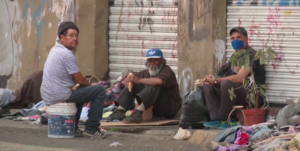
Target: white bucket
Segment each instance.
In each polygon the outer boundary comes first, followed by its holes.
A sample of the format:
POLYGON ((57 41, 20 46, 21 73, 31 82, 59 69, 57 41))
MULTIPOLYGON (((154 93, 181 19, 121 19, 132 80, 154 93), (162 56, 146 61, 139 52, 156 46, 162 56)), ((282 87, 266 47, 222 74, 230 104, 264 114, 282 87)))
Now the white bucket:
POLYGON ((50 105, 48 108, 48 137, 51 138, 74 138, 75 128, 76 113, 77 111, 76 104, 74 103, 58 103, 56 104, 50 105))

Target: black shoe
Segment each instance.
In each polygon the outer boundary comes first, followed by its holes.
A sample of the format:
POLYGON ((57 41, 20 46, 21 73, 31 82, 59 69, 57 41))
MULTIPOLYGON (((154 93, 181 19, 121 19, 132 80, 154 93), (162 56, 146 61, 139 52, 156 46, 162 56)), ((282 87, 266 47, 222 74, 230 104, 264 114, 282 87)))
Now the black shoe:
POLYGON ((144 111, 138 110, 136 109, 131 115, 123 120, 123 123, 139 123, 143 121, 143 116, 142 118, 143 112, 144 111))
POLYGON ((106 131, 102 130, 101 130, 97 128, 88 129, 86 128, 83 133, 84 135, 92 137, 99 137, 104 139, 106 136, 106 131))
POLYGON ((117 120, 121 121, 125 118, 127 117, 125 115, 126 111, 121 109, 116 109, 109 117, 113 120, 117 120))

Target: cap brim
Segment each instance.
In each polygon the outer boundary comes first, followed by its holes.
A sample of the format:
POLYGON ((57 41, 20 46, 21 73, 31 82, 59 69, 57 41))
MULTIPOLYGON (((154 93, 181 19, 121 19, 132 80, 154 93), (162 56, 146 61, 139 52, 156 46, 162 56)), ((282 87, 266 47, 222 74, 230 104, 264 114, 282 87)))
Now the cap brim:
POLYGON ((234 32, 238 32, 246 36, 248 36, 248 34, 244 32, 244 31, 237 28, 232 28, 234 29, 231 29, 229 33, 231 37, 232 32, 233 33, 234 32))
POLYGON ((152 57, 147 57, 147 59, 152 58, 163 58, 160 56, 150 56, 152 57))

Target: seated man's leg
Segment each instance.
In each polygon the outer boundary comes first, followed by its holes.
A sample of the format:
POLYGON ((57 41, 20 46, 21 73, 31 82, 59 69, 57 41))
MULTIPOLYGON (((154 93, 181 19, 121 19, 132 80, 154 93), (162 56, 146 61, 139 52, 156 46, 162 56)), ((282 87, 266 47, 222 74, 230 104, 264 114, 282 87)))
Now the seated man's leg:
POLYGON ((134 111, 130 117, 124 119, 123 121, 129 123, 135 123, 142 122, 143 120, 142 116, 144 111, 146 110, 155 104, 156 101, 158 101, 158 99, 160 92, 160 87, 158 86, 149 85, 145 85, 144 89, 143 89, 138 93, 136 95, 136 99, 140 106, 134 111))
POLYGON ((98 85, 96 86, 79 87, 76 91, 73 91, 71 96, 69 100, 66 102, 72 102, 76 103, 77 108, 76 121, 76 128, 78 128, 78 124, 83 104, 91 101, 91 104, 90 109, 88 115, 88 119, 85 125, 85 132, 88 134, 95 135, 101 137, 103 136, 99 130, 100 122, 101 118, 102 120, 103 109, 105 94, 105 90, 103 86, 98 85))
POLYGON ((204 94, 207 105, 209 112, 211 121, 212 120, 220 120, 219 114, 219 110, 221 105, 221 94, 215 90, 214 86, 209 86, 211 85, 204 84, 203 87, 204 94))
POLYGON ((124 89, 116 100, 115 102, 119 105, 118 107, 110 116, 111 119, 116 119, 121 121, 122 120, 126 117, 125 114, 126 112, 133 103, 136 97, 136 94, 143 90, 144 86, 145 85, 139 84, 133 84, 133 87, 131 93, 126 86, 124 89))
MULTIPOLYGON (((153 105, 153 116, 167 118, 165 119, 170 119, 174 117, 180 108, 176 108, 170 101, 166 94, 161 90, 160 89, 159 95, 158 97, 153 105)), ((158 87, 159 89, 161 88, 159 87, 158 87)))
POLYGON ((246 96, 246 92, 242 85, 229 80, 223 80, 221 84, 221 97, 222 95, 221 102, 221 106, 219 112, 219 117, 222 119, 227 119, 229 114, 235 105, 241 105, 245 107, 247 105, 246 96), (235 90, 236 98, 235 97, 232 101, 230 98, 230 95, 228 91, 228 90, 232 88, 232 86, 235 90))

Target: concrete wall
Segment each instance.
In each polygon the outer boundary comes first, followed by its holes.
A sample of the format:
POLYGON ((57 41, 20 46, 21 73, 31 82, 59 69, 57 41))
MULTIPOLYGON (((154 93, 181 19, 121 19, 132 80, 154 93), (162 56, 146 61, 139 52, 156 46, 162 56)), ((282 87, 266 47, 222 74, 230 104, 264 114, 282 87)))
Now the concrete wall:
POLYGON ((0 87, 16 88, 20 86, 27 76, 36 71, 43 69, 43 65, 51 48, 55 43, 57 26, 58 24, 62 9, 62 0, 35 0, 37 1, 29 0, 0 0, 0 15, 1 13, 0 22, 0 87))
POLYGON ((79 39, 79 44, 76 50, 78 61, 79 67, 83 75, 89 75, 93 74, 101 78, 105 75, 108 70, 108 46, 107 42, 108 26, 108 0, 75 0, 76 5, 78 6, 76 22, 80 30, 79 39))
MULTIPOLYGON (((36 71, 42 70, 48 54, 50 50, 55 44, 56 34, 62 11, 63 4, 63 0, 1 0, 0 3, 0 81, 0 87, 15 89, 19 87, 24 82, 26 77, 36 71)), ((80 29, 80 43, 76 51, 80 68, 82 71, 83 75, 91 74, 95 74, 101 78, 107 70, 108 66, 107 41, 106 37, 108 14, 108 5, 106 1, 87 0, 76 0, 76 22, 80 29)))
POLYGON ((225 62, 225 50, 226 28, 226 0, 179 0, 178 21, 178 71, 180 82, 180 92, 182 96, 184 94, 193 88, 193 84, 196 79, 204 78, 207 74, 214 74, 217 69, 225 62))

